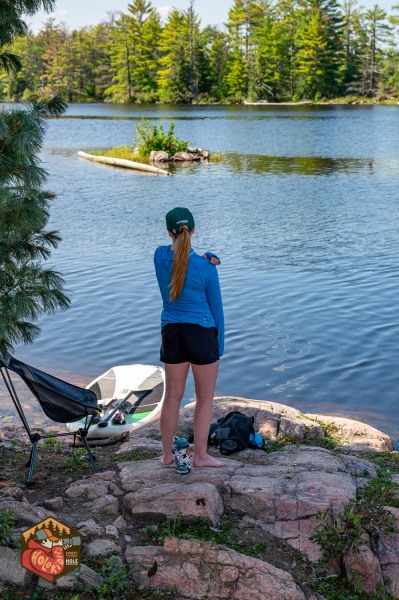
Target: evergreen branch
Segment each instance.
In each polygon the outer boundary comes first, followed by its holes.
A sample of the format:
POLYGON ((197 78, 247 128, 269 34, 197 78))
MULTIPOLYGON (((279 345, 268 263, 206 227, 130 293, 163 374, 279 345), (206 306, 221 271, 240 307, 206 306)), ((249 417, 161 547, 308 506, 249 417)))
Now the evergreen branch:
POLYGON ((26 35, 28 30, 26 23, 20 18, 21 16, 10 3, 5 2, 2 0, 0 4, 1 9, 0 12, 0 47, 11 44, 17 37, 26 35))
POLYGON ((11 6, 17 14, 21 14, 26 13, 32 15, 38 11, 42 8, 46 12, 51 12, 55 8, 56 0, 2 0, 1 2, 5 9, 9 6, 11 6))
MULTIPOLYGON (((66 109, 66 102, 59 96, 51 99, 38 98, 21 110, 1 110, 0 115, 0 355, 7 357, 17 343, 31 344, 41 331, 33 322, 44 314, 51 314, 59 309, 64 310, 69 307, 70 301, 63 289, 64 281, 60 274, 52 269, 45 269, 38 260, 50 258, 50 248, 55 248, 61 240, 56 231, 44 231, 49 217, 49 202, 55 195, 42 189, 48 174, 42 167, 39 156, 48 118, 62 114, 66 109)), ((42 7, 48 12, 54 7, 54 0, 0 0, 0 68, 11 74, 22 68, 20 57, 4 48, 17 37, 27 33, 27 26, 22 19, 23 13, 32 14, 42 7)))
POLYGON ((66 111, 68 105, 66 101, 60 96, 55 96, 51 99, 47 99, 43 98, 38 95, 32 95, 27 106, 32 111, 32 115, 40 119, 47 119, 50 117, 55 117, 59 116, 66 111))
POLYGON ((4 324, 0 321, 0 356, 7 358, 12 352, 15 346, 22 343, 26 345, 31 343, 40 335, 40 328, 33 324, 25 321, 18 321, 9 326, 4 328, 4 324))
POLYGON ((10 52, 0 52, 0 70, 1 68, 8 74, 19 71, 23 67, 19 56, 10 52))

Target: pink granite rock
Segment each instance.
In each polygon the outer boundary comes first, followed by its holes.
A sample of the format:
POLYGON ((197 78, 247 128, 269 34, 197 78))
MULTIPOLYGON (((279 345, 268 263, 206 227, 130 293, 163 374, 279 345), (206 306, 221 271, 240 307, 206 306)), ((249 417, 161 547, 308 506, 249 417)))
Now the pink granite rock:
POLYGON ((103 581, 103 577, 85 564, 81 564, 78 569, 58 579, 55 583, 53 587, 59 590, 71 590, 79 588, 85 590, 93 590, 98 589, 103 581))
POLYGON ((168 152, 164 151, 160 151, 152 150, 149 158, 150 162, 168 162, 169 158, 168 152))
POLYGON ((226 467, 222 469, 194 469, 184 480, 171 468, 160 467, 158 459, 127 463, 121 466, 121 485, 127 491, 133 492, 125 496, 125 505, 135 514, 139 514, 146 519, 172 518, 180 511, 188 520, 200 515, 216 522, 217 515, 206 516, 200 504, 199 510, 192 500, 190 489, 194 484, 201 487, 193 489, 206 489, 207 484, 221 493, 225 506, 245 514, 254 519, 259 527, 285 540, 293 547, 301 551, 310 559, 315 561, 321 558, 321 549, 317 544, 308 540, 318 526, 317 513, 327 511, 333 519, 356 495, 356 480, 350 475, 362 473, 367 469, 370 474, 375 474, 375 469, 366 461, 352 457, 335 456, 328 450, 306 446, 290 446, 281 451, 268 454, 261 452, 265 464, 249 464, 226 458, 226 467))
POLYGON ((85 549, 87 556, 91 557, 104 556, 120 551, 120 546, 116 545, 114 541, 107 539, 96 539, 87 545, 85 549))
POLYGON ((0 498, 0 512, 12 511, 18 522, 30 524, 35 524, 49 517, 57 518, 54 513, 39 506, 32 505, 27 502, 19 502, 15 500, 7 498, 0 498))
POLYGON ((380 564, 378 558, 371 550, 369 543, 369 536, 363 533, 363 543, 357 551, 351 551, 344 556, 344 561, 346 573, 348 577, 353 579, 355 586, 359 586, 362 591, 367 594, 376 591, 377 584, 383 585, 383 578, 380 564))
MULTIPOLYGON (((319 438, 324 436, 323 430, 319 424, 311 420, 305 418, 297 409, 277 403, 264 400, 260 401, 236 397, 223 397, 214 399, 213 414, 212 420, 216 420, 234 409, 248 415, 255 417, 255 428, 261 435, 274 438, 278 433, 291 436, 301 440, 307 437, 319 438)), ((195 406, 195 402, 185 406, 181 416, 181 420, 186 423, 192 421, 195 406)))
POLYGON ((79 531, 80 534, 84 537, 96 536, 100 536, 104 534, 104 528, 97 524, 94 519, 88 519, 87 521, 83 521, 78 523, 76 527, 79 531))
POLYGON ((145 520, 162 520, 166 518, 174 518, 179 514, 183 522, 192 522, 201 517, 214 525, 218 523, 223 510, 223 502, 220 494, 215 486, 207 483, 201 484, 192 484, 177 483, 173 484, 164 484, 152 487, 150 495, 147 489, 129 493, 123 498, 124 506, 135 516, 145 520))
MULTIPOLYGON (((146 436, 145 432, 140 430, 135 431, 133 435, 129 436, 128 440, 119 446, 115 453, 116 455, 125 454, 134 450, 153 451, 158 451, 160 456, 162 451, 162 445, 161 441, 146 436)), ((157 426, 152 422, 147 427, 151 426, 153 430, 155 430, 158 435, 159 433, 159 426, 157 426)))
POLYGON ((120 531, 122 531, 126 529, 127 527, 127 523, 123 516, 121 515, 117 517, 117 518, 113 523, 114 526, 120 531))
POLYGON ((108 470, 110 471, 101 471, 93 474, 85 480, 91 481, 95 481, 99 480, 104 481, 115 481, 117 476, 117 475, 116 471, 108 470))
MULTIPOLYGON (((19 588, 25 589, 30 587, 34 578, 32 573, 21 566, 21 556, 20 551, 9 548, 10 547, 0 546, 0 582, 5 582, 19 588)), ((7 593, 0 596, 5 599, 10 597, 7 593)))
POLYGON ((63 498, 60 496, 50 499, 46 499, 43 504, 47 508, 54 511, 57 511, 62 509, 64 504, 63 498))
POLYGON ((199 160, 199 157, 194 157, 191 153, 185 152, 178 152, 173 156, 172 160, 180 162, 199 160))
POLYGON ((76 498, 80 497, 84 499, 94 499, 103 497, 109 493, 117 493, 114 495, 121 495, 122 493, 116 483, 116 471, 105 471, 103 472, 95 473, 89 477, 73 482, 73 484, 68 487, 65 493, 69 498, 76 498))
POLYGON ((336 425, 337 429, 337 435, 345 441, 343 448, 344 450, 360 452, 368 452, 373 450, 382 451, 393 451, 393 446, 389 436, 369 425, 355 420, 339 417, 334 417, 322 415, 312 415, 308 417, 316 418, 323 423, 332 423, 336 425))
POLYGON ((87 508, 96 515, 117 515, 119 512, 120 503, 117 497, 107 494, 105 496, 97 498, 92 502, 87 504, 87 508))
POLYGON ((213 546, 208 542, 167 538, 163 547, 129 547, 125 554, 127 562, 132 568, 133 578, 137 584, 152 589, 164 586, 179 588, 179 598, 198 600, 204 598, 215 600, 229 599, 236 600, 266 600, 305 600, 305 595, 290 574, 264 561, 241 554, 222 546, 213 546), (155 563, 157 567, 155 574, 149 578, 148 571, 155 563))
POLYGON ((92 499, 104 497, 107 493, 109 489, 109 482, 104 482, 100 480, 96 482, 87 482, 83 480, 73 483, 64 493, 70 498, 75 498, 92 499))
POLYGON ((23 502, 28 503, 28 500, 25 494, 21 488, 17 487, 9 486, 11 487, 5 487, 1 489, 0 490, 0 499, 3 498, 7 498, 11 499, 11 498, 20 502, 23 502))
POLYGON ((328 452, 319 452, 315 449, 305 452, 294 449, 272 455, 274 463, 271 467, 264 466, 248 467, 225 483, 223 498, 225 506, 235 511, 239 511, 255 519, 258 526, 279 537, 284 539, 293 547, 301 551, 312 561, 320 560, 322 554, 320 547, 309 539, 318 526, 317 513, 328 511, 331 518, 335 518, 356 495, 356 484, 351 475, 337 471, 342 463, 328 452), (325 464, 330 466, 330 472, 324 472, 319 458, 325 454, 325 464), (313 464, 314 470, 309 469, 309 464, 313 464))
POLYGON ((120 465, 121 472, 120 473, 121 486, 126 491, 136 491, 162 484, 175 484, 183 481, 189 484, 194 483, 209 483, 220 486, 235 473, 237 469, 242 469, 243 465, 238 461, 226 459, 226 467, 217 469, 197 468, 193 468, 190 474, 182 476, 176 473, 173 466, 161 466, 159 459, 147 459, 149 460, 127 462, 120 465))

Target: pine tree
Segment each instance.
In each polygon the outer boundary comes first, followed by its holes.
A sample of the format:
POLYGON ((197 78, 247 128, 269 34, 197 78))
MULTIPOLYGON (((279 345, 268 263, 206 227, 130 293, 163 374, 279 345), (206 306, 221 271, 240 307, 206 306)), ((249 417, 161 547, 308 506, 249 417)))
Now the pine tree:
MULTIPOLYGON (((382 86, 382 91, 391 97, 394 96, 399 97, 399 50, 393 43, 391 48, 387 51, 386 57, 383 63, 382 68, 383 81, 382 86)), ((399 28, 399 3, 391 7, 395 12, 388 17, 389 22, 393 27, 393 33, 396 28, 396 36, 399 28)))
POLYGON ((234 0, 233 6, 229 11, 226 25, 230 34, 233 50, 234 57, 231 63, 232 70, 229 76, 230 81, 235 80, 234 86, 230 85, 230 89, 242 89, 242 96, 251 95, 256 85, 253 75, 254 74, 256 39, 257 30, 261 26, 268 8, 268 2, 265 0, 234 0), (241 70, 240 62, 242 56, 245 67, 245 74, 239 86, 236 77, 241 70))
POLYGON ((237 101, 242 101, 246 96, 248 92, 248 73, 244 55, 241 49, 237 48, 236 50, 230 53, 227 67, 226 82, 228 90, 228 94, 231 99, 237 101))
POLYGON ((159 13, 154 10, 150 2, 146 0, 134 0, 128 7, 130 13, 121 15, 113 27, 111 46, 111 66, 114 71, 113 84, 106 90, 106 94, 118 101, 153 100, 157 99, 158 41, 161 34, 161 25, 159 13))
POLYGON ((89 28, 89 44, 91 48, 91 54, 94 58, 94 68, 90 64, 85 68, 90 71, 91 79, 89 77, 89 86, 87 89, 87 96, 91 98, 104 99, 106 94, 106 90, 112 85, 112 81, 113 71, 111 61, 110 50, 112 35, 114 24, 114 19, 111 12, 108 19, 93 28, 89 28))
POLYGON ((361 74, 360 63, 359 58, 363 31, 361 23, 362 16, 357 4, 357 0, 344 0, 342 7, 343 11, 342 43, 343 49, 343 64, 344 62, 343 79, 344 87, 346 91, 350 91, 354 89, 354 84, 358 81, 361 74))
POLYGON ((227 35, 214 26, 209 26, 205 28, 203 35, 204 41, 204 46, 206 49, 205 68, 203 69, 205 94, 209 94, 210 98, 219 101, 224 100, 228 95, 226 80, 226 75, 229 52, 229 41, 227 35))
POLYGON ((292 100, 296 92, 297 81, 296 70, 296 59, 298 48, 298 30, 302 16, 297 0, 280 0, 276 8, 276 17, 279 23, 279 29, 281 33, 281 37, 286 49, 287 55, 286 59, 289 72, 287 86, 288 91, 287 98, 292 100))
POLYGON ((390 49, 387 53, 384 61, 381 67, 381 71, 383 79, 381 86, 381 90, 382 94, 390 98, 394 97, 399 98, 399 52, 395 49, 390 49))
POLYGON ((105 94, 115 101, 123 102, 132 100, 132 83, 131 70, 130 51, 128 39, 129 33, 129 26, 130 20, 127 15, 122 14, 120 18, 114 22, 112 30, 112 42, 110 48, 110 54, 111 64, 114 74, 112 78, 112 85, 105 90, 105 94))
MULTIPOLYGON (((32 342, 41 330, 33 323, 42 315, 51 313, 60 308, 68 308, 69 301, 63 290, 63 279, 56 271, 44 268, 43 261, 49 257, 51 249, 58 245, 60 238, 57 232, 45 230, 49 217, 49 204, 54 195, 43 189, 47 174, 40 164, 38 154, 41 149, 47 118, 61 114, 66 108, 65 102, 57 97, 50 100, 42 100, 31 104, 29 108, 16 110, 1 110, 0 115, 0 355, 7 356, 16 344, 32 342)), ((8 51, 8 45, 12 43, 15 36, 27 31, 26 26, 22 19, 23 12, 32 13, 41 7, 50 10, 54 3, 49 0, 38 1, 32 0, 2 1, 0 57, 4 69, 13 70, 20 68, 21 60, 8 51)))
POLYGON ((380 75, 382 60, 385 54, 385 50, 383 46, 388 41, 391 31, 391 29, 387 21, 387 14, 379 5, 375 5, 372 9, 368 10, 366 14, 367 29, 368 35, 368 51, 365 58, 364 68, 366 88, 365 93, 369 96, 375 96, 377 91, 380 75))
POLYGON ((56 24, 54 18, 49 18, 39 36, 44 46, 44 51, 42 57, 44 68, 41 77, 43 93, 47 95, 61 94, 66 95, 70 95, 71 84, 68 85, 67 74, 68 69, 67 65, 69 56, 65 53, 65 48, 67 36, 67 30, 60 25, 56 24))
POLYGON ((303 92, 310 97, 330 97, 341 94, 344 68, 344 60, 342 42, 342 32, 343 24, 342 13, 337 0, 301 0, 302 6, 302 14, 301 25, 298 35, 297 72, 301 77, 299 84, 303 92))
POLYGON ((188 102, 196 98, 200 89, 202 89, 202 64, 205 52, 204 44, 205 39, 200 32, 200 22, 191 5, 187 11, 172 10, 169 14, 168 19, 161 33, 159 45, 160 58, 159 59, 158 82, 161 100, 168 102, 188 102))
POLYGON ((313 99, 331 95, 333 87, 335 69, 333 52, 329 43, 329 34, 324 21, 322 13, 319 9, 315 9, 311 14, 309 20, 303 28, 298 37, 299 43, 299 49, 297 55, 297 72, 302 80, 302 92, 304 96, 313 99))
POLYGON ((161 32, 161 23, 159 13, 153 9, 151 3, 144 0, 136 0, 128 6, 131 17, 128 40, 130 48, 131 74, 133 88, 135 97, 139 99, 150 100, 157 100, 157 76, 158 42, 161 32))
MULTIPOLYGON (((396 14, 390 15, 389 20, 391 24, 395 26, 399 26, 399 12, 396 14)), ((399 4, 395 4, 397 5, 392 6, 392 10, 399 11, 399 5, 399 4)))
POLYGON ((1 96, 7 100, 12 101, 18 101, 27 99, 36 91, 41 90, 41 82, 40 77, 43 71, 43 63, 42 59, 43 49, 41 42, 29 30, 26 35, 22 37, 18 37, 12 44, 12 52, 18 56, 22 63, 21 68, 17 71, 4 72, 0 74, 0 80, 1 96))
POLYGON ((198 97, 199 82, 198 63, 198 39, 199 23, 198 18, 194 11, 194 0, 190 0, 190 5, 186 15, 188 24, 189 40, 188 38, 189 46, 189 80, 190 96, 192 100, 198 97))
POLYGON ((276 101, 292 97, 293 93, 293 87, 291 61, 291 43, 290 30, 285 20, 279 20, 274 12, 270 11, 263 23, 258 32, 258 41, 256 55, 257 60, 256 65, 257 81, 256 79, 257 91, 257 97, 270 99, 276 101))

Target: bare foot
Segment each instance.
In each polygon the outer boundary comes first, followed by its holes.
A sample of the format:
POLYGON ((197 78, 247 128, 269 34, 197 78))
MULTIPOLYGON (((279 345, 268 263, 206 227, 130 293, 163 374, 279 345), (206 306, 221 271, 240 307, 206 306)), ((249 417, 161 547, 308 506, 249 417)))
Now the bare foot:
POLYGON ((211 467, 218 468, 226 466, 227 465, 223 462, 218 460, 209 455, 205 455, 205 457, 200 459, 201 458, 196 458, 194 454, 193 465, 193 467, 211 467))
POLYGON ((170 466, 174 464, 174 457, 171 453, 170 455, 163 455, 161 459, 161 465, 166 466, 170 466))

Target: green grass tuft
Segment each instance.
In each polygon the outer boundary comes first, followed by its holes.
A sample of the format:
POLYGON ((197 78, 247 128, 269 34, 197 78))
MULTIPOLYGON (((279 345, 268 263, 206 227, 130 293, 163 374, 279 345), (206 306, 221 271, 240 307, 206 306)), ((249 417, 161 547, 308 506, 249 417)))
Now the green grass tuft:
POLYGON ((154 457, 154 452, 137 448, 129 452, 115 456, 115 460, 119 462, 134 461, 139 461, 149 459, 154 457))
POLYGON ((137 152, 133 151, 131 147, 125 146, 120 147, 116 147, 107 149, 99 150, 93 150, 88 153, 97 156, 101 156, 129 160, 140 163, 145 164, 150 164, 148 156, 145 156, 137 152))
POLYGON ((12 511, 8 510, 0 513, 0 545, 8 545, 11 539, 11 535, 14 527, 16 523, 16 519, 12 511))
POLYGON ((173 537, 181 539, 209 541, 214 545, 222 544, 236 551, 250 556, 257 557, 268 548, 264 542, 251 542, 239 540, 237 534, 232 530, 233 526, 229 513, 227 511, 222 515, 220 523, 216 526, 212 526, 205 519, 199 518, 194 524, 183 524, 181 520, 181 515, 177 515, 174 520, 167 520, 163 522, 155 529, 151 526, 145 527, 144 532, 145 536, 142 541, 143 544, 152 543, 163 544, 166 537, 173 537))
POLYGON ((87 460, 88 456, 85 448, 76 448, 72 453, 62 458, 60 462, 60 467, 68 471, 73 471, 77 468, 79 468, 87 466, 88 462, 87 460))

